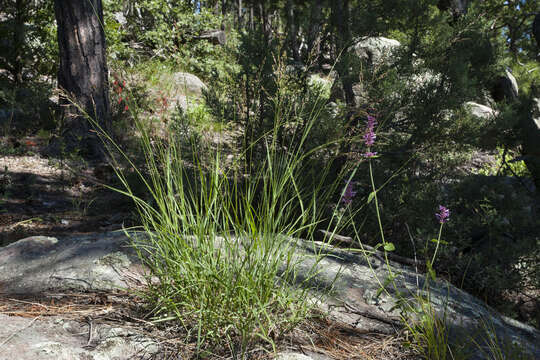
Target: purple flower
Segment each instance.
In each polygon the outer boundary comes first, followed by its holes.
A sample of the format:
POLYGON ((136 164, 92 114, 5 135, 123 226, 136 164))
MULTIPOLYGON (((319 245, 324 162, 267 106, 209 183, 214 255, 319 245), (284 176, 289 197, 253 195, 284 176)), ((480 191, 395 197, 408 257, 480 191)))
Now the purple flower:
POLYGON ((376 119, 374 116, 368 115, 367 118, 367 127, 370 128, 374 128, 376 124, 377 124, 376 119))
POLYGON ((439 205, 439 212, 435 214, 435 215, 440 224, 446 223, 449 219, 450 214, 450 210, 447 208, 441 205, 439 205))
POLYGON ((376 156, 377 154, 377 152, 366 151, 368 152, 365 153, 361 155, 366 158, 371 158, 376 156))
POLYGON ((363 138, 366 145, 367 146, 369 147, 373 145, 376 139, 376 135, 373 131, 372 129, 368 129, 368 130, 364 136, 363 138))
POLYGON ((346 188, 344 192, 341 200, 344 205, 349 205, 352 201, 357 192, 355 191, 354 190, 354 186, 355 182, 346 182, 346 188))
POLYGON ((376 139, 376 135, 374 131, 374 129, 377 123, 375 117, 368 115, 367 118, 367 122, 366 131, 363 137, 366 146, 371 147, 374 143, 376 139))

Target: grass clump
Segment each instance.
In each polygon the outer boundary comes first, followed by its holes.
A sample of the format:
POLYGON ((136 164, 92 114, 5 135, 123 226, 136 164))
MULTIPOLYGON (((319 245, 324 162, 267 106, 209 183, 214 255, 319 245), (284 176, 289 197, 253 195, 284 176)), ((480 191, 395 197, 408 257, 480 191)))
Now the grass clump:
POLYGON ((275 145, 275 132, 266 134, 251 146, 262 149, 262 160, 251 166, 249 174, 240 174, 224 167, 220 151, 216 150, 210 158, 203 158, 197 149, 188 152, 193 156, 187 160, 182 150, 186 146, 180 136, 171 135, 166 139, 154 139, 139 120, 138 124, 145 161, 144 171, 130 163, 144 184, 144 193, 132 190, 126 173, 117 172, 124 189, 115 189, 128 196, 135 202, 144 236, 132 236, 133 244, 144 265, 148 268, 147 285, 144 295, 150 305, 154 321, 178 323, 188 342, 196 343, 197 355, 204 357, 223 351, 244 354, 248 348, 261 341, 274 346, 275 342, 309 315, 313 302, 309 301, 308 287, 291 287, 292 283, 309 281, 310 275, 303 274, 301 281, 297 279, 295 266, 301 259, 295 252, 296 238, 312 239, 315 225, 321 222, 329 201, 338 191, 341 180, 328 182, 326 176, 331 163, 314 173, 314 150, 306 153, 302 151, 307 134, 299 138, 296 148, 284 149, 275 145))

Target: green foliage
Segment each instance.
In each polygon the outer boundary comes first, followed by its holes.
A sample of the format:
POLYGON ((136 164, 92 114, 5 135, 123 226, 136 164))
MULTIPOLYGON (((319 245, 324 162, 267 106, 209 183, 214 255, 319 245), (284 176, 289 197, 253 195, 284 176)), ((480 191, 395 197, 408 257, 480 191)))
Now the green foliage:
POLYGON ((506 337, 502 338, 497 333, 493 324, 486 320, 482 320, 478 330, 472 330, 466 334, 451 334, 445 320, 445 314, 442 319, 434 310, 428 299, 416 298, 418 304, 416 318, 418 320, 403 319, 408 339, 405 345, 410 347, 423 358, 427 360, 468 360, 481 356, 487 359, 500 360, 508 359, 525 360, 533 360, 533 355, 524 350, 519 344, 506 337))
POLYGON ((227 34, 227 47, 217 46, 208 41, 197 38, 205 31, 220 29, 222 24, 225 20, 219 15, 214 15, 212 11, 204 7, 198 11, 194 11, 194 4, 190 1, 173 2, 165 0, 146 0, 142 1, 125 1, 122 6, 117 2, 110 1, 105 4, 105 27, 111 50, 109 54, 115 59, 127 60, 133 64, 136 57, 159 59, 163 61, 174 62, 180 69, 197 74, 207 76, 216 73, 220 76, 233 70, 234 64, 231 60, 229 53, 229 48, 235 48, 235 32, 230 30, 227 34), (121 26, 115 18, 115 14, 125 17, 126 23, 121 26), (127 44, 137 44, 138 54, 131 46, 127 44))
POLYGON ((467 359, 456 346, 450 343, 449 332, 444 318, 441 319, 437 313, 433 308, 429 301, 418 296, 417 301, 419 302, 416 316, 419 320, 415 321, 410 319, 402 319, 410 339, 406 344, 414 349, 423 359, 430 360, 463 360, 467 359))
POLYGON ((130 39, 128 31, 119 21, 118 17, 123 17, 122 13, 123 7, 121 2, 109 0, 102 0, 103 2, 104 14, 103 25, 107 43, 107 52, 108 58, 114 61, 121 61, 133 65, 140 59, 135 49, 131 47, 129 41, 134 39, 130 39))
POLYGON ((51 94, 53 79, 58 61, 58 53, 56 41, 56 28, 54 20, 53 2, 47 1, 23 1, 1 0, 0 37, 0 105, 3 135, 17 135, 34 130, 39 127, 51 129, 56 127, 52 105, 48 99, 51 94))
MULTIPOLYGON (((197 341, 239 338, 252 342, 251 331, 268 340, 272 326, 292 325, 303 310, 292 303, 298 296, 269 280, 275 275, 277 260, 265 267, 256 261, 244 265, 210 244, 223 236, 227 251, 240 251, 232 241, 232 232, 255 239, 248 249, 256 260, 289 254, 284 242, 272 240, 269 234, 309 236, 314 227, 312 199, 318 194, 308 185, 322 173, 329 175, 324 186, 336 187, 347 169, 361 199, 336 212, 337 192, 318 203, 320 226, 334 224, 339 213, 343 235, 355 234, 380 249, 425 259, 430 277, 441 274, 509 314, 516 314, 503 295, 538 287, 538 227, 530 194, 518 181, 528 182, 529 175, 522 161, 508 162, 517 156, 523 137, 519 130, 520 121, 529 114, 528 101, 540 81, 536 47, 530 35, 531 15, 537 11, 536 2, 492 0, 471 3, 466 12, 443 8, 437 0, 313 1, 245 1, 239 10, 236 2, 150 0, 104 1, 104 21, 111 74, 111 104, 116 134, 143 134, 150 178, 141 177, 137 191, 125 190, 138 203, 146 230, 155 234, 139 249, 141 256, 152 250, 157 256, 145 258, 163 286, 151 285, 156 317, 169 315, 201 330, 197 341), (382 36, 398 39, 402 44, 393 57, 382 63, 359 59, 352 49, 358 38, 382 36), (224 165, 221 153, 212 153, 202 145, 205 134, 227 131, 230 124, 241 131, 239 163, 224 165), (198 74, 210 88, 185 111, 168 105, 179 95, 185 95, 170 78, 180 70, 198 74), (512 68, 520 87, 520 98, 495 104, 488 92, 507 66, 512 68), (365 114, 377 114, 377 158, 362 160, 365 114), (452 221, 446 228, 448 242, 431 241, 436 222, 432 215, 437 204, 447 204, 453 211, 452 221), (497 163, 470 173, 471 153, 487 149, 498 149, 497 163), (478 120, 462 107, 469 100, 492 106, 500 114, 493 120, 478 120), (225 29, 228 42, 224 47, 199 38, 203 31, 225 29), (356 85, 354 104, 347 96, 348 85, 356 85), (249 178, 245 183, 236 180, 238 169, 249 178), (120 93, 114 78, 127 83, 120 93), (276 298, 269 289, 274 285, 279 290, 276 298), (403 243, 411 228, 412 241, 403 243), (287 314, 285 321, 277 317, 280 311, 287 314), (342 6, 348 2, 348 19, 342 6), (135 128, 140 121, 149 127, 135 128), (193 247, 193 238, 203 245, 193 247), (221 319, 216 309, 225 309, 221 319)), ((32 114, 47 110, 51 85, 34 80, 55 74, 57 56, 52 2, 0 0, 3 15, 0 26, 0 107, 12 114, 32 114)), ((420 323, 410 327, 426 358, 451 358, 445 327, 425 306, 420 323)), ((5 134, 13 133, 14 126, 32 127, 14 116, 2 125, 5 134)), ((53 118, 46 127, 51 130, 57 126, 53 118)))
MULTIPOLYGON (((130 197, 136 205, 141 219, 143 234, 131 234, 134 247, 149 271, 145 297, 149 302, 155 322, 175 322, 181 324, 187 340, 197 342, 197 355, 206 356, 225 346, 243 355, 251 345, 261 341, 273 344, 274 340, 289 331, 308 316, 312 305, 308 301, 308 286, 296 291, 289 285, 298 281, 309 281, 310 275, 301 280, 296 278, 295 266, 301 259, 296 255, 294 237, 310 239, 342 180, 339 176, 327 182, 329 163, 314 178, 312 169, 314 164, 309 155, 301 150, 312 126, 306 126, 294 147, 285 152, 276 143, 276 137, 269 134, 259 140, 265 152, 264 160, 255 164, 253 170, 246 179, 225 167, 220 152, 215 152, 208 163, 199 147, 192 150, 193 158, 187 158, 183 152, 183 134, 171 132, 165 140, 152 137, 145 121, 137 121, 147 172, 142 172, 137 166, 133 169, 145 187, 146 198, 138 196, 131 188, 127 172, 117 172, 123 187, 116 190, 130 197)), ((187 112, 187 119, 194 121, 207 116, 203 106, 187 112)), ((122 153, 120 147, 112 144, 116 151, 122 153)))
POLYGON ((11 78, 15 83, 20 83, 38 75, 51 75, 55 74, 58 55, 56 40, 56 29, 54 19, 53 1, 28 1, 0 0, 3 15, 0 25, 0 69, 7 69, 11 78))
POLYGON ((497 150, 496 162, 493 164, 487 164, 477 172, 479 175, 492 176, 498 175, 507 176, 530 177, 530 174, 523 160, 516 160, 516 158, 519 158, 519 152, 510 150, 509 151, 499 147, 497 150))

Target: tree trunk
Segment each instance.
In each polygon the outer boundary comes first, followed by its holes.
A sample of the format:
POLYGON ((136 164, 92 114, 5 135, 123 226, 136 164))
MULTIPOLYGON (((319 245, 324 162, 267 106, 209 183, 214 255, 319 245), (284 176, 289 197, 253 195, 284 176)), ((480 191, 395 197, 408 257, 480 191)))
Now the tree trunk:
POLYGON ((239 31, 242 27, 243 17, 243 7, 242 0, 238 0, 237 4, 238 12, 237 17, 238 15, 238 20, 237 27, 239 31))
POLYGON ((270 35, 270 30, 269 25, 267 8, 266 8, 263 0, 258 3, 259 9, 260 22, 261 30, 262 32, 265 40, 265 44, 269 45, 270 35))
POLYGON ((346 102, 351 112, 355 107, 355 101, 353 89, 353 80, 350 67, 351 67, 351 55, 348 48, 352 42, 352 37, 349 24, 350 18, 349 0, 335 0, 332 5, 332 15, 333 25, 336 31, 336 42, 338 54, 342 53, 335 67, 342 84, 346 102))
POLYGON ((254 29, 254 10, 253 5, 250 5, 250 9, 249 7, 250 13, 249 18, 250 30, 253 31, 254 29))
POLYGON ((540 50, 540 13, 537 13, 533 22, 532 29, 532 31, 533 35, 536 41, 537 46, 540 50))
POLYGON ((110 106, 108 94, 108 73, 106 61, 106 51, 105 36, 103 28, 103 12, 101 0, 55 0, 55 14, 58 28, 57 32, 60 60, 60 65, 58 73, 58 87, 66 94, 62 98, 64 109, 62 128, 62 136, 66 150, 70 151, 79 150, 81 155, 87 158, 95 158, 104 159, 105 153, 101 142, 92 130, 94 125, 98 125, 105 131, 110 131, 110 106))
POLYGON ((310 25, 309 29, 307 45, 307 57, 312 62, 318 65, 322 65, 321 47, 322 15, 322 0, 316 0, 312 3, 310 25))
POLYGON ((28 11, 26 0, 17 0, 15 6, 15 20, 13 44, 13 48, 14 52, 13 57, 14 58, 12 72, 16 84, 20 86, 23 83, 24 57, 25 23, 27 19, 28 11))
POLYGON ((288 31, 287 37, 288 36, 289 47, 291 50, 291 54, 294 60, 297 62, 300 60, 299 48, 298 43, 298 32, 295 13, 295 8, 293 0, 287 0, 286 5, 287 23, 288 31))

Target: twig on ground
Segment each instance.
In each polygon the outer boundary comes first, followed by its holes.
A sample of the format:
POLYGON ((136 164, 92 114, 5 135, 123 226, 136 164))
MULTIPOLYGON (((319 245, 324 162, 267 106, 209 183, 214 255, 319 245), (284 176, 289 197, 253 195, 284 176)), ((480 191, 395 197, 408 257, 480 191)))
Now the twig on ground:
POLYGON ((41 315, 36 317, 29 323, 29 324, 16 331, 13 333, 3 341, 0 344, 0 348, 1 348, 11 340, 14 336, 23 331, 31 327, 36 320, 41 317, 41 315))
MULTIPOLYGON (((323 230, 318 231, 323 234, 325 238, 334 240, 340 243, 349 245, 351 247, 355 243, 353 238, 336 234, 323 230)), ((387 253, 389 259, 398 263, 412 266, 416 266, 419 262, 416 260, 404 257, 388 252, 387 253)), ((378 250, 371 246, 363 244, 364 249, 368 250, 374 254, 378 258, 384 261, 384 254, 382 251, 378 250)))

